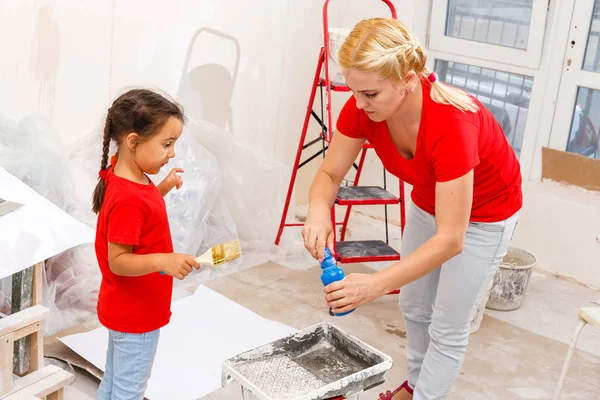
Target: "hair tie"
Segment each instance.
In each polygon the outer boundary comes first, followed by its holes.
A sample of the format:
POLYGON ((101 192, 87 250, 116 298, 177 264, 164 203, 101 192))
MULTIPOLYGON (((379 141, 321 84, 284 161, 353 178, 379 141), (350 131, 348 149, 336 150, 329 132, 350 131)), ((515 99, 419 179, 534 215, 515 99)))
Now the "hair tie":
POLYGON ((113 155, 110 160, 110 166, 108 166, 108 168, 100 170, 98 174, 99 177, 104 180, 107 180, 108 172, 110 169, 115 167, 117 163, 118 159, 115 155, 113 155))
POLYGON ((430 75, 429 73, 428 80, 432 83, 436 82, 437 78, 436 74, 434 73, 436 72, 432 72, 430 75))

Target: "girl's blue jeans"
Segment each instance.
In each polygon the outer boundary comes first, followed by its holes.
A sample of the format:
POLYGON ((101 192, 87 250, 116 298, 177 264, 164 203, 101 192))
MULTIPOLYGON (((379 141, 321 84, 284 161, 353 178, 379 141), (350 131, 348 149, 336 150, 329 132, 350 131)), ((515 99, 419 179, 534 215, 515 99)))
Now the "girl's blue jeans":
POLYGON ((142 400, 147 387, 147 382, 150 377, 160 334, 160 330, 139 334, 125 333, 109 330, 109 339, 105 369, 104 375, 99 387, 96 397, 97 400, 142 400))

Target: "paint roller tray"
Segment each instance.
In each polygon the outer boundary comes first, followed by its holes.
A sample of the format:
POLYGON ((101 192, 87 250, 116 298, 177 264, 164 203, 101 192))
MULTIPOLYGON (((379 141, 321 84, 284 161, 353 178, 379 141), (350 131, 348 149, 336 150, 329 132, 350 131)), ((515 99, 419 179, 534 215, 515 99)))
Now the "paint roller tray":
POLYGON ((329 323, 324 322, 299 331, 294 334, 230 358, 223 363, 222 380, 224 386, 233 380, 238 381, 245 390, 250 392, 255 398, 263 400, 306 400, 327 399, 339 396, 349 397, 383 383, 385 374, 393 365, 391 357, 377 350, 329 323))

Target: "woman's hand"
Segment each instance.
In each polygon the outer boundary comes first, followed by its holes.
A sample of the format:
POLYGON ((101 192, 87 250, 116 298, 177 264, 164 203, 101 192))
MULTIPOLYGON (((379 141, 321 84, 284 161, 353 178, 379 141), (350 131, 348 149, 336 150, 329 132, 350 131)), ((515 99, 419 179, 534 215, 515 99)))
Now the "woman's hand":
POLYGON ((343 313, 368 303, 385 294, 379 282, 376 274, 350 274, 343 280, 332 283, 324 288, 326 302, 332 309, 332 313, 343 313))
POLYGON ((176 174, 185 172, 182 168, 173 168, 157 187, 163 196, 167 194, 174 188, 180 189, 183 184, 183 180, 182 176, 176 174))
POLYGON ((326 245, 328 247, 332 255, 334 254, 333 245, 333 231, 330 210, 327 206, 315 205, 317 206, 310 207, 306 221, 302 231, 302 235, 305 248, 309 251, 312 256, 320 261, 322 261, 324 257, 324 250, 326 245))

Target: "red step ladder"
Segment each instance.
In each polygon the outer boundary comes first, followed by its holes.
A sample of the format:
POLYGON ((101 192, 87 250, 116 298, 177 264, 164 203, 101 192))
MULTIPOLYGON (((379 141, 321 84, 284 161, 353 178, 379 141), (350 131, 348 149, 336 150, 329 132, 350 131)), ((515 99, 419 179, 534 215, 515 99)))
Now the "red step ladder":
MULTIPOLYGON (((404 191, 403 181, 399 179, 399 198, 387 191, 385 167, 383 171, 383 188, 371 186, 359 186, 359 182, 364 165, 367 150, 374 148, 367 141, 362 149, 358 163, 353 165, 356 170, 353 186, 341 186, 331 210, 334 238, 334 250, 339 263, 355 263, 381 261, 395 261, 400 259, 400 254, 389 245, 389 240, 387 206, 400 204, 400 217, 401 233, 403 233, 405 224, 404 191), (346 230, 352 207, 362 205, 385 205, 385 218, 386 240, 352 241, 345 241, 346 230), (336 221, 335 206, 347 206, 345 216, 342 222, 336 221), (341 225, 340 241, 336 240, 337 228, 341 225)), ((285 204, 275 244, 279 245, 284 228, 303 226, 303 223, 285 223, 298 170, 321 154, 324 158, 333 134, 331 99, 331 92, 350 92, 346 85, 332 84, 330 79, 329 58, 330 52, 328 18, 328 5, 330 0, 325 0, 323 12, 324 46, 321 48, 303 126, 289 185, 285 204), (319 137, 305 144, 309 123, 312 116, 322 128, 319 137), (321 141, 321 149, 301 162, 302 152, 321 141), (317 89, 319 87, 321 101, 320 108, 321 112, 320 116, 313 110, 317 89), (327 126, 324 121, 324 106, 327 113, 327 126), (325 78, 321 78, 321 72, 324 66, 325 78), (324 104, 324 88, 327 100, 324 104)), ((393 18, 397 18, 396 11, 390 0, 382 0, 389 8, 393 18)))

